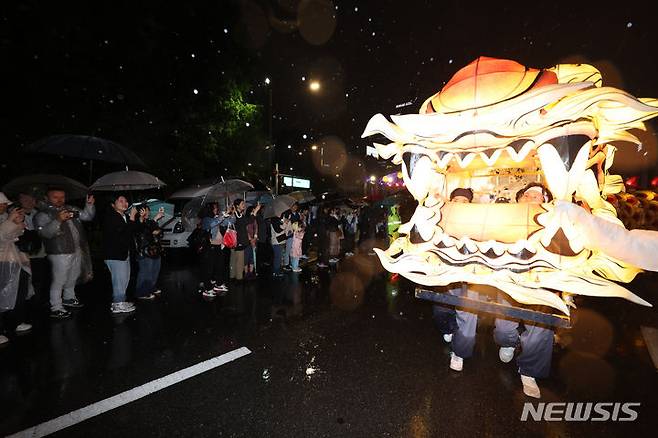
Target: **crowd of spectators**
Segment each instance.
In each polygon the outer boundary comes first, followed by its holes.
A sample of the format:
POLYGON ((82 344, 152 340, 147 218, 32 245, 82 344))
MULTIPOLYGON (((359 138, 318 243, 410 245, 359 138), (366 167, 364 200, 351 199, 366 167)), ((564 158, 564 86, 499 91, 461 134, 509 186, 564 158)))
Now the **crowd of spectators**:
MULTIPOLYGON (((113 314, 129 313, 137 310, 133 300, 152 301, 162 293, 158 286, 163 252, 161 241, 163 231, 159 223, 164 215, 163 211, 151 212, 147 203, 130 204, 127 197, 120 193, 111 193, 101 216, 97 217, 96 201, 93 195, 87 196, 82 207, 69 204, 65 189, 50 186, 45 194, 20 193, 12 200, 0 191, 0 344, 6 344, 12 335, 31 332, 33 315, 42 311, 55 320, 70 318, 74 310, 85 306, 76 293, 76 286, 92 281, 94 273, 86 222, 95 222, 100 230, 100 249, 97 254, 110 273, 112 294, 110 310, 113 314), (134 281, 130 291, 131 277, 134 281)), ((247 205, 244 200, 238 199, 222 210, 219 204, 210 202, 204 205, 199 213, 197 228, 188 241, 190 248, 198 257, 200 295, 208 299, 227 294, 231 285, 265 276, 277 280, 287 275, 297 275, 314 260, 318 269, 326 269, 339 262, 341 257, 351 257, 358 248, 373 256, 372 247, 376 239, 386 240, 386 213, 381 208, 295 204, 278 216, 266 215, 261 205, 247 205)))

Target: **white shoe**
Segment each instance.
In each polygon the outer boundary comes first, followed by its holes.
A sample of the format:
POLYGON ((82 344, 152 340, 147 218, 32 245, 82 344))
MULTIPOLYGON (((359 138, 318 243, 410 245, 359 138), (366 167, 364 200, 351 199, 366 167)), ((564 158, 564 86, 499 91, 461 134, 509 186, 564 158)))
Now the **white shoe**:
POLYGON ((9 338, 3 335, 0 335, 0 345, 3 345, 9 342, 9 338))
POLYGON ((29 331, 32 329, 32 325, 27 323, 21 323, 15 328, 15 332, 18 333, 24 333, 29 331))
POLYGON ((216 294, 214 290, 212 289, 205 291, 202 292, 203 297, 209 298, 213 298, 216 297, 216 294))
POLYGON ((535 378, 527 376, 521 375, 521 379, 523 386, 523 391, 526 396, 535 398, 539 399, 541 396, 540 390, 536 382, 535 378))
POLYGON ((443 337, 444 342, 449 343, 452 341, 453 335, 454 334, 444 334, 443 337))
POLYGON ((300 268, 296 268, 291 270, 293 271, 291 272, 299 273, 297 272, 302 272, 302 269, 300 268))
POLYGON ((463 358, 462 358, 458 356, 453 352, 451 354, 450 369, 454 370, 455 371, 462 371, 463 367, 463 358))
POLYGON ((509 362, 513 359, 514 355, 515 347, 500 347, 499 352, 499 356, 500 360, 504 363, 508 363, 509 362))
POLYGON ((133 303, 127 302, 118 302, 116 303, 112 303, 111 308, 111 312, 116 314, 117 313, 129 313, 135 311, 135 307, 133 303))

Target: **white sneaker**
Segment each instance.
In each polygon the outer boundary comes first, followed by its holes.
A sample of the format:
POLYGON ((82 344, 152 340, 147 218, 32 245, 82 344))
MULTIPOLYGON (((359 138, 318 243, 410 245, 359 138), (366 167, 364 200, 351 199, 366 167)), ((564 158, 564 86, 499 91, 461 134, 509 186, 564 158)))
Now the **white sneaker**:
POLYGON ((115 303, 112 303, 111 308, 111 312, 114 313, 129 313, 135 311, 135 307, 133 303, 127 302, 119 302, 115 303))
POLYGON ((0 335, 0 345, 3 345, 9 342, 9 338, 3 335, 0 335))
POLYGON ((453 334, 445 334, 443 335, 443 339, 446 343, 450 343, 452 340, 453 334))
POLYGON ((454 370, 455 371, 462 371, 463 367, 463 358, 462 358, 458 356, 453 352, 451 354, 450 369, 454 370))
POLYGON ((500 360, 504 363, 508 363, 509 362, 513 359, 514 355, 515 347, 500 347, 499 352, 499 356, 500 360))
POLYGON ((227 292, 229 290, 227 286, 224 284, 220 285, 219 288, 220 292, 227 292))
POLYGON ((521 375, 521 379, 523 386, 523 391, 526 396, 535 398, 539 399, 541 396, 540 390, 536 382, 535 378, 527 376, 521 375))
POLYGON ((15 332, 18 333, 24 333, 29 331, 32 329, 32 325, 27 323, 21 323, 15 328, 15 332))
POLYGON ((212 290, 203 291, 202 293, 203 297, 209 298, 213 298, 216 297, 216 293, 211 289, 212 290))
POLYGON ((300 268, 296 268, 292 269, 292 272, 299 273, 297 272, 302 272, 302 269, 300 268))

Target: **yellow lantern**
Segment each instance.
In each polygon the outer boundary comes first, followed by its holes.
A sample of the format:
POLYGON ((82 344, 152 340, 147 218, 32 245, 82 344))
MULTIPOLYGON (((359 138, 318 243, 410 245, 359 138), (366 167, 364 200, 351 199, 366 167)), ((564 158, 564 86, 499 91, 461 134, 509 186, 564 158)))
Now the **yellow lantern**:
POLYGON ((441 91, 425 100, 418 114, 393 115, 390 122, 382 113, 372 116, 362 137, 381 134, 391 141, 387 144, 375 144, 379 156, 401 166, 399 174, 418 205, 411 219, 399 228, 400 235, 387 250, 375 249, 384 267, 421 285, 442 286, 459 281, 497 287, 519 303, 547 305, 568 314, 566 293, 606 297, 621 297, 642 305, 651 305, 617 283, 631 281, 642 267, 658 270, 658 263, 649 262, 656 257, 638 236, 624 229, 607 197, 623 189, 621 177, 609 173, 616 149, 611 142, 640 143, 628 130, 644 128, 643 121, 658 115, 658 100, 649 98, 636 98, 621 90, 603 86, 600 72, 591 65, 559 65, 546 69, 527 68, 513 61, 481 57, 457 72, 441 91), (514 194, 528 183, 541 183, 552 193, 552 200, 545 196, 537 204, 491 203, 493 199, 514 200, 514 194), (450 202, 449 193, 456 188, 471 188, 475 194, 474 203, 460 204, 450 202), (605 238, 609 225, 630 240, 605 238), (588 205, 588 212, 571 202, 576 198, 588 205))

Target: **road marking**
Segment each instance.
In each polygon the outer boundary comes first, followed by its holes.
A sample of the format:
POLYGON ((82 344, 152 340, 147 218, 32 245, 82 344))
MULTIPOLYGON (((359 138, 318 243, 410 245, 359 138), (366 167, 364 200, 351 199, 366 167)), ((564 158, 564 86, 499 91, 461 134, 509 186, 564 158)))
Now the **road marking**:
POLYGON ((242 347, 173 373, 82 408, 43 423, 8 436, 7 438, 22 437, 42 437, 56 432, 139 399, 180 382, 245 356, 252 352, 246 347, 242 347))

